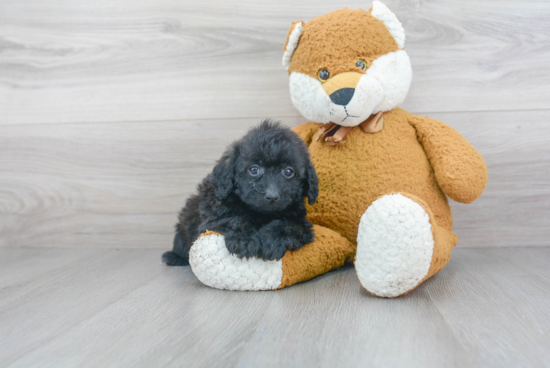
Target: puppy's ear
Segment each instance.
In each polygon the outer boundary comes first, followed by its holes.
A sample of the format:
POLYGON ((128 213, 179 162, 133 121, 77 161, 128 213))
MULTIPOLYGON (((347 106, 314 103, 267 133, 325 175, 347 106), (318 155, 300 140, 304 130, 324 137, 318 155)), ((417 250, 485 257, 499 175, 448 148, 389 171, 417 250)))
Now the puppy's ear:
POLYGON ((314 167, 310 159, 308 163, 306 171, 306 181, 304 193, 307 196, 309 205, 313 205, 314 204, 318 196, 319 191, 318 187, 319 181, 314 167))
POLYGON ((235 166, 238 153, 237 149, 231 146, 223 155, 214 168, 212 174, 213 178, 215 195, 221 200, 225 200, 234 189, 235 166))

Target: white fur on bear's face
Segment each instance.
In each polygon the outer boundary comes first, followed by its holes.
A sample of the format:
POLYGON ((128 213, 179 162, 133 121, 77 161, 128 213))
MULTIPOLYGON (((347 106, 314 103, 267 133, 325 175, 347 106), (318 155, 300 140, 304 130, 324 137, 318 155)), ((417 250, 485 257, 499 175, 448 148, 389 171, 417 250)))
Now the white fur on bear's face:
POLYGON ((408 92, 412 79, 412 70, 409 57, 403 49, 382 56, 375 60, 364 75, 360 78, 351 101, 345 106, 334 104, 324 90, 320 81, 302 73, 292 72, 290 76, 290 91, 292 102, 302 115, 311 121, 318 123, 326 123, 331 122, 344 126, 357 126, 373 114, 388 111, 396 107, 403 102, 408 92))

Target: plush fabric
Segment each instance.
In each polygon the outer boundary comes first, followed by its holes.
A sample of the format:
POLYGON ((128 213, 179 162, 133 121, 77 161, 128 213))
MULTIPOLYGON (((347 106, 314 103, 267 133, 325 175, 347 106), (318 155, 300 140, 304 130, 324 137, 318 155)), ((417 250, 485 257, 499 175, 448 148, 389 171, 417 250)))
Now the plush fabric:
MULTIPOLYGON (((409 89, 412 78, 412 71, 409 57, 403 49, 379 57, 371 63, 367 70, 363 73, 353 71, 340 73, 323 82, 302 73, 294 71, 290 74, 289 85, 291 98, 294 105, 304 117, 319 123, 333 122, 343 126, 355 126, 368 119, 371 114, 390 110, 404 101, 409 89), (347 94, 352 97, 346 105, 331 103, 333 95, 343 89, 351 93, 347 94)), ((356 64, 356 59, 348 60, 348 64, 356 64)))
MULTIPOLYGON (((310 154, 320 180, 319 195, 316 205, 308 206, 308 218, 312 223, 329 228, 340 234, 356 245, 361 217, 375 200, 390 193, 400 193, 420 204, 429 215, 432 226, 434 243, 429 270, 419 283, 405 293, 409 292, 425 280, 441 270, 449 261, 452 248, 457 244, 457 237, 452 231, 453 222, 446 194, 455 200, 465 203, 471 202, 481 194, 487 181, 486 167, 483 158, 460 134, 442 122, 430 118, 411 114, 399 108, 384 113, 384 127, 379 133, 371 134, 363 132, 360 127, 354 127, 348 135, 345 145, 333 147, 315 139, 321 125, 310 122, 293 129, 310 146, 310 154)), ((399 295, 382 294, 393 298, 399 295)))
POLYGON ((483 190, 487 178, 483 158, 458 132, 436 120, 411 114, 399 108, 384 113, 384 127, 380 132, 373 134, 364 133, 359 127, 354 127, 348 135, 345 145, 335 147, 329 146, 322 141, 315 141, 316 132, 311 132, 309 123, 294 130, 301 136, 311 134, 309 144, 310 155, 316 169, 320 184, 318 200, 314 206, 308 206, 308 219, 312 222, 335 230, 352 242, 356 242, 359 219, 371 203, 377 198, 387 193, 402 192, 413 194, 424 200, 432 211, 438 224, 450 230, 452 226, 452 218, 447 198, 438 183, 439 176, 444 176, 446 186, 451 194, 459 193, 470 201, 483 190), (452 169, 451 177, 442 167, 452 169), (442 157, 443 152, 458 153, 442 157), (417 129, 423 129, 420 135, 417 129))
POLYGON ((355 266, 360 283, 373 295, 392 298, 410 292, 442 269, 449 261, 452 250, 459 240, 452 231, 453 221, 447 196, 459 202, 470 203, 482 194, 487 181, 487 169, 482 157, 463 136, 447 125, 434 119, 412 114, 398 107, 407 94, 412 76, 409 59, 404 49, 405 33, 396 16, 382 3, 375 1, 370 11, 342 9, 321 16, 306 22, 298 21, 291 24, 283 52, 283 63, 289 74, 291 98, 297 109, 311 121, 293 129, 307 145, 319 179, 319 195, 315 204, 307 207, 309 221, 314 224, 315 240, 299 250, 286 252, 281 264, 282 274, 279 289, 307 280, 336 268, 356 258, 355 266), (327 78, 320 78, 319 73, 322 69, 330 74, 327 78), (376 127, 368 124, 376 121, 376 127))
MULTIPOLYGON (((380 56, 399 49, 398 45, 391 34, 382 21, 372 16, 369 11, 365 11, 361 9, 353 10, 346 8, 329 13, 313 19, 306 23, 298 45, 295 50, 290 65, 289 72, 299 72, 317 78, 318 71, 325 68, 333 75, 349 71, 364 72, 361 68, 355 66, 355 61, 361 56, 367 63, 371 63, 380 56)), ((294 22, 289 31, 288 39, 294 28, 294 22)))
POLYGON ((433 220, 425 208, 416 201, 403 193, 386 194, 373 202, 362 216, 359 226, 357 255, 355 263, 358 277, 361 284, 365 289, 375 295, 385 297, 394 297, 405 293, 415 288, 429 272, 434 250, 437 246, 433 235, 434 229, 437 225, 433 224, 433 220))
MULTIPOLYGON (((394 297, 409 292, 439 271, 448 263, 452 248, 457 244, 457 237, 452 231, 453 221, 447 197, 463 203, 470 203, 482 193, 487 181, 487 170, 483 158, 457 131, 437 120, 412 114, 398 107, 409 89, 406 82, 401 88, 398 83, 409 79, 410 64, 391 62, 390 67, 374 71, 377 64, 404 47, 405 37, 402 26, 391 11, 377 0, 370 11, 344 9, 323 15, 306 23, 289 66, 291 96, 294 104, 311 121, 293 129, 307 144, 320 181, 318 202, 308 208, 308 219, 313 223, 330 229, 344 237, 361 252, 369 255, 369 262, 355 263, 358 275, 368 275, 377 279, 373 287, 364 285, 367 290, 378 296, 394 297), (354 121, 338 121, 347 115, 360 115, 355 112, 357 102, 352 99, 346 107, 344 116, 326 97, 342 88, 358 88, 359 80, 372 72, 381 87, 375 97, 368 95, 368 103, 359 102, 366 114, 383 113, 383 129, 374 133, 367 133, 354 121), (415 219, 415 209, 422 208, 431 227, 431 237, 418 248, 422 254, 417 254, 408 245, 409 240, 398 217, 415 219), (386 198, 397 192, 418 205, 396 204, 390 201, 378 202, 377 207, 387 206, 386 210, 377 209, 386 216, 372 218, 378 225, 370 224, 365 216, 376 199, 386 198), (330 144, 333 138, 319 137, 319 128, 328 121, 346 127, 333 129, 332 135, 340 137, 341 144, 330 144), (327 81, 319 80, 318 72, 324 68, 331 74, 327 81), (363 71, 352 63, 360 59, 366 61, 367 69, 363 71), (359 233, 362 215, 365 220, 363 237, 359 233), (313 90, 320 87, 324 89, 325 95, 313 90), (378 240, 374 241, 366 234, 373 234, 378 240), (408 209, 413 212, 397 214, 408 209), (394 219, 391 211, 396 211, 394 219), (364 76, 359 78, 351 74, 364 76), (423 254, 429 254, 428 260, 423 254)), ((409 235, 420 234, 412 226, 409 235)))
POLYGON ((299 41, 299 39, 303 31, 303 21, 296 21, 295 23, 294 21, 287 37, 285 50, 284 50, 282 63, 286 71, 289 69, 292 56, 299 41))
POLYGON ((286 287, 301 282, 305 281, 340 267, 347 262, 353 262, 356 250, 356 246, 352 243, 348 241, 336 232, 323 227, 314 225, 314 229, 316 237, 315 241, 296 251, 290 251, 286 253, 282 260, 282 265, 283 273, 282 282, 279 288, 286 287))
POLYGON ((300 249, 295 251, 288 251, 281 260, 265 261, 258 259, 241 259, 229 253, 225 245, 223 235, 212 231, 208 231, 202 234, 192 246, 189 256, 189 262, 194 273, 203 284, 218 289, 255 291, 280 289, 301 282, 305 281, 340 267, 346 262, 351 263, 355 257, 356 247, 340 235, 332 230, 318 226, 314 226, 316 240, 300 249))
POLYGON ((231 290, 244 290, 249 291, 272 290, 279 288, 282 282, 283 271, 282 266, 282 260, 277 260, 265 261, 258 258, 242 259, 234 255, 230 254, 225 244, 225 240, 224 236, 218 233, 210 231, 206 231, 195 241, 189 252, 189 263, 193 272, 202 283, 213 288, 231 290))
POLYGON ((434 119, 412 115, 409 121, 416 131, 418 140, 422 145, 433 168, 436 176, 437 182, 441 188, 449 197, 458 202, 465 203, 470 203, 480 196, 484 189, 488 178, 485 162, 482 157, 464 137, 447 125, 434 119))
POLYGON ((373 1, 373 3, 371 11, 371 15, 382 21, 386 27, 392 35, 398 45, 399 48, 404 48, 405 40, 406 37, 404 29, 402 25, 395 15, 389 10, 389 8, 379 1, 373 1))

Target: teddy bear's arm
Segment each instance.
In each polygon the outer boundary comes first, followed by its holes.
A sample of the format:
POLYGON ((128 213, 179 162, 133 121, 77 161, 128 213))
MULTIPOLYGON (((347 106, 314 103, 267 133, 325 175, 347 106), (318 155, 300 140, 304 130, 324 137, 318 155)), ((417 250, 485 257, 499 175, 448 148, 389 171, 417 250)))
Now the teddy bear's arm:
POLYGON ((412 115, 409 122, 416 130, 418 140, 422 145, 434 170, 437 181, 444 193, 457 202, 470 203, 476 199, 483 191, 487 182, 487 168, 484 160, 477 150, 459 133, 444 123, 431 118, 412 115))
POLYGON ((312 122, 308 122, 300 125, 292 129, 295 133, 297 133, 304 142, 309 146, 312 141, 313 137, 318 130, 321 125, 322 124, 317 124, 312 122))

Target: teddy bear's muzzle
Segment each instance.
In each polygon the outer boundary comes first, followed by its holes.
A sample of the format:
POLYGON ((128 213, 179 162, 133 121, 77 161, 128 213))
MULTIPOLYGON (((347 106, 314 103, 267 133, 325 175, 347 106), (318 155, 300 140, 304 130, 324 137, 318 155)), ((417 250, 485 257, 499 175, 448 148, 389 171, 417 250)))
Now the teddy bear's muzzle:
POLYGON ((338 105, 346 106, 351 100, 352 99, 355 92, 355 88, 342 88, 334 92, 329 96, 332 102, 338 105))

